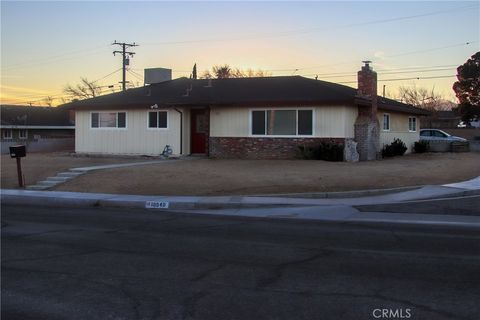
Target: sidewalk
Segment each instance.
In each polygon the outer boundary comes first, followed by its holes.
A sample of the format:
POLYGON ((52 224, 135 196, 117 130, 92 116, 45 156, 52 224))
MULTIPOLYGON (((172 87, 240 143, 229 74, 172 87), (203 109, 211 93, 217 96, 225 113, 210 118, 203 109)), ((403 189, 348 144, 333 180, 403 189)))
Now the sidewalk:
MULTIPOLYGON (((147 196, 48 191, 13 190, 7 189, 1 190, 1 203, 10 205, 19 204, 61 206, 89 206, 112 207, 148 208, 157 210, 180 211, 189 211, 201 214, 215 214, 231 216, 241 216, 265 218, 302 219, 354 222, 376 222, 419 223, 450 224, 480 227, 480 211, 478 216, 417 215, 413 214, 369 212, 361 212, 353 206, 399 203, 403 204, 413 201, 468 196, 480 194, 480 177, 471 180, 459 183, 440 186, 425 186, 417 189, 373 196, 369 196, 372 190, 366 190, 364 194, 357 192, 356 197, 340 198, 340 193, 336 193, 334 198, 325 197, 320 199, 283 197, 219 196, 212 197, 186 196, 147 196)), ((352 195, 346 192, 347 197, 352 195)))

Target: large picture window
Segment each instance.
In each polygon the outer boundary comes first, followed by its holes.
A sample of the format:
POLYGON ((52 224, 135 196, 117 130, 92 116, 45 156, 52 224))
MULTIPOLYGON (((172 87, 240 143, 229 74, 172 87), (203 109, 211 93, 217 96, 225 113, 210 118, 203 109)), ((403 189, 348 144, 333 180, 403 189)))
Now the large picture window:
POLYGON ((251 128, 251 134, 254 135, 291 136, 302 135, 313 135, 313 110, 279 109, 272 109, 270 110, 253 110, 251 114, 252 123, 251 128))
POLYGON ((91 128, 126 128, 126 112, 91 112, 91 128))
POLYGON ((148 119, 148 128, 160 128, 164 129, 168 128, 168 122, 167 111, 151 111, 153 112, 149 112, 148 119))

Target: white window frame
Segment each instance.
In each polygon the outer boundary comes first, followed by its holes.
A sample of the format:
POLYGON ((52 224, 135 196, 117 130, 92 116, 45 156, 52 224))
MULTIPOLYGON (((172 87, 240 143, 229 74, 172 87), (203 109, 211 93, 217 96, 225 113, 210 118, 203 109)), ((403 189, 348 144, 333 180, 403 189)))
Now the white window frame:
POLYGON ((409 132, 417 132, 417 118, 415 117, 409 117, 408 120, 408 128, 409 132), (415 125, 413 130, 412 130, 410 125, 414 123, 415 125))
POLYGON ((315 136, 316 118, 315 112, 315 108, 307 107, 266 107, 264 108, 253 108, 249 109, 249 137, 266 138, 310 138, 315 136), (267 114, 266 116, 267 111, 271 111, 273 110, 292 110, 296 111, 296 135, 274 135, 262 134, 264 135, 258 134, 252 134, 253 124, 253 120, 252 111, 265 111, 265 130, 267 130, 267 114), (312 110, 312 135, 298 135, 298 110, 312 110))
POLYGON ((389 113, 384 113, 383 116, 382 127, 382 131, 388 132, 389 130, 390 132, 391 126, 391 117, 389 113), (387 116, 388 122, 387 121, 388 127, 387 129, 385 129, 385 116, 387 116))
POLYGON ((6 140, 12 140, 13 138, 13 130, 11 129, 3 129, 3 131, 2 138, 6 140), (10 134, 8 135, 5 133, 9 132, 10 134))
MULTIPOLYGON (((147 117, 146 122, 147 130, 157 130, 164 131, 169 130, 170 119, 170 115, 169 110, 148 110, 147 113, 147 117), (153 127, 153 128, 149 126, 149 114, 152 112, 156 112, 154 113, 162 112, 166 112, 167 118, 167 125, 164 129, 162 126, 161 128, 157 127, 153 127)), ((158 115, 157 117, 157 126, 158 124, 158 115)))
POLYGON ((28 130, 26 129, 19 129, 19 139, 25 140, 28 139, 28 130), (26 133, 25 134, 23 137, 22 134, 21 135, 22 131, 26 133))
MULTIPOLYGON (((91 111, 89 116, 90 128, 92 130, 127 130, 128 126, 128 112, 126 111, 91 111), (104 113, 116 113, 116 127, 93 127, 92 118, 92 114, 94 114, 95 113, 99 113, 97 114, 104 113), (118 113, 125 113, 125 127, 118 127, 118 113)), ((100 120, 100 115, 99 118, 100 120)))

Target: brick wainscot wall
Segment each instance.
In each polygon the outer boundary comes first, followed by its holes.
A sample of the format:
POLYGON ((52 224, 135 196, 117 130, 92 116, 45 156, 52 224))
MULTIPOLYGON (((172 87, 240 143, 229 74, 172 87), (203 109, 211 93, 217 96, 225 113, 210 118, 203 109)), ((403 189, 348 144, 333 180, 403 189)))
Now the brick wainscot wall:
POLYGON ((315 145, 324 142, 332 142, 340 144, 344 144, 345 138, 274 138, 230 137, 209 137, 209 155, 214 158, 257 159, 293 159, 298 158, 298 146, 304 145, 306 146, 315 145))

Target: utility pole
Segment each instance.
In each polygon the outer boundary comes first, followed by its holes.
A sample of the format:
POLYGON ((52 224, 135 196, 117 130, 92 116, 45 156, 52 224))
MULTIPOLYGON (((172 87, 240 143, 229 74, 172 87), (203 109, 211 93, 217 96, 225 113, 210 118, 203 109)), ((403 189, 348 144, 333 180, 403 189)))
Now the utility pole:
POLYGON ((121 43, 116 41, 111 45, 120 45, 122 48, 121 52, 117 50, 112 52, 114 56, 118 53, 122 54, 123 59, 122 66, 122 90, 125 91, 126 89, 126 68, 129 64, 129 60, 128 56, 132 57, 136 53, 134 52, 130 52, 126 51, 126 48, 138 46, 138 45, 134 43, 132 44, 125 43, 121 43))

